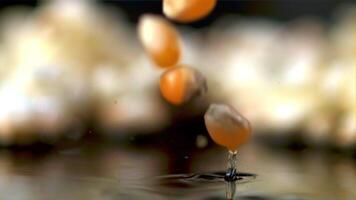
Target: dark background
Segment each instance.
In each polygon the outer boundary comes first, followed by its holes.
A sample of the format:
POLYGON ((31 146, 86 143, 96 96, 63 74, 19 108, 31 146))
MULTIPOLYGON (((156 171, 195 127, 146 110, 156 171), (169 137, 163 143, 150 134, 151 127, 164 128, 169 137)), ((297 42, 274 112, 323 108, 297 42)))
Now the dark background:
MULTIPOLYGON (((213 12, 208 16, 202 20, 189 25, 196 27, 202 27, 210 25, 216 19, 220 16, 231 14, 235 14, 243 16, 271 18, 275 20, 286 21, 290 20, 298 16, 306 16, 304 15, 316 16, 325 21, 331 20, 333 10, 340 5, 347 3, 354 3, 354 0, 219 0, 213 12)), ((102 0, 100 1, 96 1, 111 7, 116 7, 124 11, 130 21, 135 23, 141 14, 149 12, 162 14, 161 4, 161 0, 102 0)), ((10 6, 19 5, 24 5, 34 7, 38 5, 41 1, 27 0, 7 0, 3 1, 0 1, 0 10, 10 6)))

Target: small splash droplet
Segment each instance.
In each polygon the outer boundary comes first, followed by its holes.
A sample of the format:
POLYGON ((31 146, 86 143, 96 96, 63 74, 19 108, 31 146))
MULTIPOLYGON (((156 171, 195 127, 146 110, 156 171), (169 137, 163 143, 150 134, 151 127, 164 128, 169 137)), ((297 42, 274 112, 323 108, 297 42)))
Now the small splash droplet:
POLYGON ((226 173, 224 179, 224 180, 228 182, 232 182, 236 181, 238 177, 237 176, 237 172, 235 168, 229 168, 226 173))

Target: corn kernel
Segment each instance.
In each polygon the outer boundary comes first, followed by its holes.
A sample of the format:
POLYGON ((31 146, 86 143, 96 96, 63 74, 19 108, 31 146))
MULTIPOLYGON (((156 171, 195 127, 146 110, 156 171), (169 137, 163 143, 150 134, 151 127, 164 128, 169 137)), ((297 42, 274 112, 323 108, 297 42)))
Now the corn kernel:
POLYGON ((169 22, 163 18, 157 15, 148 14, 140 18, 138 28, 138 32, 141 42, 145 49, 147 53, 158 66, 163 67, 167 67, 175 65, 178 61, 180 57, 180 45, 179 36, 177 32, 173 26, 169 22))
POLYGON ((236 151, 241 145, 247 142, 251 134, 251 129, 249 121, 241 115, 232 107, 228 105, 222 104, 211 104, 204 116, 205 124, 209 134, 215 143, 223 146, 232 151, 236 151))
POLYGON ((163 11, 166 16, 171 19, 180 22, 192 22, 200 19, 206 16, 212 11, 216 4, 216 0, 164 0, 163 3, 163 11))
POLYGON ((160 82, 160 88, 162 96, 169 102, 173 104, 178 105, 187 102, 193 98, 201 95, 206 92, 207 88, 205 78, 197 71, 191 68, 181 65, 170 69, 165 72, 161 75, 160 82))

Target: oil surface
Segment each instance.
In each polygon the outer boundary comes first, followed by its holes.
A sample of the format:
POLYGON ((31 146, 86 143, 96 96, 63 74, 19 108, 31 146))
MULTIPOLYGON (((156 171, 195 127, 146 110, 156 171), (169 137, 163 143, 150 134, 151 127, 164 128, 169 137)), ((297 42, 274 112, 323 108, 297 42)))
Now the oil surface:
MULTIPOLYGON (((159 140, 153 139, 145 143, 139 142, 135 139, 129 142, 116 142, 112 143, 94 142, 63 147, 50 148, 45 152, 41 149, 40 153, 26 149, 14 150, 0 149, 0 199, 30 200, 53 199, 153 199, 201 199, 212 200, 225 199, 225 190, 226 184, 224 180, 227 158, 227 153, 221 148, 209 145, 205 148, 194 148, 187 143, 179 145, 172 145, 179 140, 168 140, 164 138, 159 140)), ((321 152, 307 151, 298 152, 286 150, 275 150, 257 145, 249 144, 239 154, 237 189, 235 199, 245 200, 353 200, 356 196, 354 188, 356 188, 356 165, 354 160, 349 157, 335 156, 321 152)))

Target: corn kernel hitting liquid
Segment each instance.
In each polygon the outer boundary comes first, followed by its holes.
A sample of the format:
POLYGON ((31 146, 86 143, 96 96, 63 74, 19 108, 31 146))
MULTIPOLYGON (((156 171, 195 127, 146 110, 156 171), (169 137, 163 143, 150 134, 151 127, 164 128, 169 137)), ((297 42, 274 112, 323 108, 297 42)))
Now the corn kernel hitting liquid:
POLYGON ((225 147, 231 151, 235 151, 243 144, 247 142, 249 138, 251 133, 251 129, 249 121, 241 115, 232 107, 228 105, 222 104, 211 104, 204 116, 205 124, 209 134, 214 142, 225 147))

